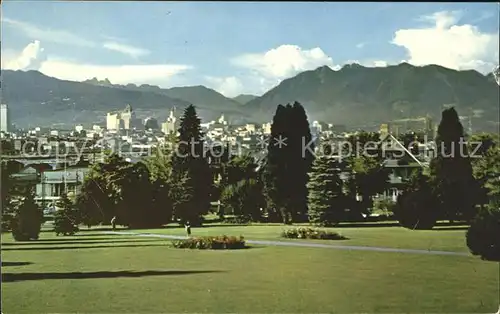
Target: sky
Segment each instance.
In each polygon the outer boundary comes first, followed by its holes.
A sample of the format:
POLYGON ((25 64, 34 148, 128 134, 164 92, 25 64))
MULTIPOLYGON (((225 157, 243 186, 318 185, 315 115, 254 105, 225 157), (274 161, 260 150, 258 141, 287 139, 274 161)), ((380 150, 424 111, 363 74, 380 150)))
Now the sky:
POLYGON ((458 70, 473 69, 485 74, 491 72, 499 62, 499 5, 495 3, 415 3, 267 2, 88 2, 24 1, 4 0, 2 4, 1 28, 2 34, 1 69, 24 70, 37 70, 49 76, 67 80, 81 81, 95 77, 101 80, 105 78, 116 84, 152 84, 166 88, 176 86, 205 85, 229 97, 241 94, 262 94, 283 80, 304 71, 327 65, 336 71, 346 64, 357 63, 371 68, 407 62, 416 66, 435 64, 458 70))

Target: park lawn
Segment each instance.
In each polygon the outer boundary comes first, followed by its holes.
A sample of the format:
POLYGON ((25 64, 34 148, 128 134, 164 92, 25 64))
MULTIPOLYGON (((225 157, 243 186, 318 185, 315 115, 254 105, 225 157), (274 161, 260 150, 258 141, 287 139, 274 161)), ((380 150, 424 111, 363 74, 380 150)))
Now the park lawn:
MULTIPOLYGON (((465 227, 457 227, 448 229, 444 228, 437 228, 434 230, 410 230, 399 226, 387 227, 353 227, 321 228, 323 229, 335 231, 348 238, 348 240, 293 240, 281 238, 280 233, 285 229, 297 227, 298 226, 286 226, 277 224, 238 226, 211 224, 198 228, 192 228, 192 236, 217 235, 232 235, 236 236, 243 235, 246 239, 255 240, 308 241, 306 242, 325 243, 339 245, 348 245, 378 247, 413 249, 434 250, 461 252, 469 252, 465 240, 465 227)), ((185 235, 184 228, 169 227, 160 229, 134 230, 129 231, 139 233, 172 234, 170 235, 185 235)))
POLYGON ((90 231, 71 237, 55 237, 53 233, 43 232, 39 241, 32 243, 15 243, 9 235, 2 235, 2 313, 67 313, 84 312, 88 313, 231 312, 376 312, 493 313, 497 311, 499 302, 498 264, 466 256, 448 256, 288 247, 253 247, 245 250, 223 251, 184 250, 171 248, 168 241, 161 239, 105 235, 90 231))

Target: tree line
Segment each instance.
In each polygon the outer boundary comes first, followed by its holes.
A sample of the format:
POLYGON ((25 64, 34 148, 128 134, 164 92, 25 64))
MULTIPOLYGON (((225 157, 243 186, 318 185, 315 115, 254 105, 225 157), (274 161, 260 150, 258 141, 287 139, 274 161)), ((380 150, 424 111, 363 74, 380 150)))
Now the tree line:
MULTIPOLYGON (((65 196, 59 207, 68 209, 68 216, 74 225, 81 224, 89 226, 108 223, 115 216, 118 224, 132 228, 153 228, 175 221, 195 226, 203 224, 203 216, 212 211, 211 202, 219 200, 222 204, 221 217, 228 212, 247 221, 264 221, 285 223, 308 222, 326 227, 344 221, 358 220, 369 214, 374 205, 374 197, 389 188, 389 173, 383 162, 383 155, 353 154, 339 161, 329 154, 317 155, 313 153, 316 143, 312 137, 306 112, 300 103, 284 105, 279 105, 273 118, 265 159, 258 162, 250 155, 226 157, 218 170, 219 180, 215 180, 214 171, 204 154, 204 137, 194 105, 186 108, 180 122, 179 136, 175 138, 177 153, 164 151, 137 163, 129 163, 117 155, 110 155, 101 163, 93 164, 75 200, 68 202, 65 196)), ((466 136, 455 109, 451 108, 443 111, 436 139, 438 153, 431 162, 429 167, 415 171, 404 185, 403 190, 392 210, 396 218, 403 226, 414 229, 430 229, 439 220, 457 220, 471 222, 482 208, 497 208, 500 201, 500 148, 497 137, 482 135, 477 138, 481 143, 483 158, 473 159, 467 156, 468 146, 462 140, 466 136), (460 145, 465 154, 449 154, 460 145)), ((365 147, 366 142, 379 140, 379 133, 360 132, 346 139, 356 148, 365 147)), ((17 218, 23 210, 21 205, 9 205, 4 212, 12 212, 17 218)), ((23 197, 27 207, 34 207, 31 194, 27 192, 23 197)), ((3 202, 12 203, 6 197, 12 193, 2 191, 3 202)))

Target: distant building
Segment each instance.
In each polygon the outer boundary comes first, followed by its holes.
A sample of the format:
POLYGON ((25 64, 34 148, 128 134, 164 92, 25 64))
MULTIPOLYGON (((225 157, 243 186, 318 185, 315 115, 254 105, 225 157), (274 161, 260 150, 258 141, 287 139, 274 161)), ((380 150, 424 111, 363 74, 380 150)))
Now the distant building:
POLYGON ((167 122, 162 123, 161 129, 164 134, 174 134, 177 132, 178 126, 178 120, 175 116, 175 108, 170 111, 170 114, 166 121, 167 122))
POLYGON ((75 128, 76 133, 77 132, 81 132, 83 130, 83 126, 81 125, 76 125, 75 128))
POLYGON ((271 133, 271 123, 264 123, 262 126, 262 133, 266 135, 272 134, 271 133))
POLYGON ((130 105, 127 105, 125 109, 121 111, 116 111, 107 113, 106 122, 106 128, 109 130, 115 130, 113 131, 122 130, 129 130, 137 128, 137 129, 142 128, 142 121, 136 118, 135 113, 130 105))
POLYGON ((5 104, 0 104, 0 132, 4 132, 7 133, 10 129, 10 118, 8 108, 9 107, 5 104))

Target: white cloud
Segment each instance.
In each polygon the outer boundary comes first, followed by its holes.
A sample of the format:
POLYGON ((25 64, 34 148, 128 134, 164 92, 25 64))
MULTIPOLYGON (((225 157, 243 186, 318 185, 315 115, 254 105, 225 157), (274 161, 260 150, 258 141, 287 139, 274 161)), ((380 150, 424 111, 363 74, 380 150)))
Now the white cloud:
POLYGON ((102 35, 100 36, 109 40, 101 44, 98 41, 86 39, 69 31, 56 29, 43 28, 33 24, 7 18, 3 18, 2 21, 6 25, 20 31, 30 38, 38 41, 69 45, 81 47, 89 47, 93 48, 100 47, 136 58, 147 55, 151 52, 145 49, 120 43, 112 37, 102 35))
POLYGON ((3 25, 12 27, 22 32, 31 39, 56 43, 73 45, 83 47, 95 47, 96 43, 90 40, 85 39, 68 31, 51 29, 38 27, 38 26, 28 23, 7 18, 2 18, 3 25))
POLYGON ((359 42, 356 46, 356 48, 360 49, 364 47, 366 44, 367 43, 362 42, 360 44, 359 42))
POLYGON ((232 59, 231 63, 238 66, 250 69, 267 78, 273 78, 282 79, 293 75, 303 71, 313 69, 325 65, 333 65, 332 58, 325 54, 322 49, 318 47, 307 50, 295 45, 282 45, 263 53, 245 54, 232 59))
POLYGON ((242 93, 245 88, 240 79, 236 77, 232 76, 228 77, 218 77, 206 76, 205 78, 207 81, 209 86, 217 91, 227 97, 233 97, 237 96, 242 93))
POLYGON ((96 77, 101 80, 107 78, 113 83, 122 84, 130 83, 141 84, 149 83, 166 87, 176 76, 192 69, 192 66, 179 64, 154 64, 138 65, 134 64, 122 65, 108 65, 86 64, 78 61, 61 58, 46 57, 40 41, 36 40, 29 44, 20 52, 16 53, 9 50, 2 50, 2 69, 21 70, 37 70, 49 76, 65 80, 76 81, 82 81, 96 77))
POLYGON ((130 56, 134 58, 136 58, 150 54, 150 51, 146 49, 131 46, 115 42, 104 42, 103 47, 109 50, 116 51, 130 56))
POLYGON ((118 84, 134 83, 137 84, 145 84, 145 83, 162 85, 166 83, 174 76, 192 68, 191 66, 186 65, 164 64, 136 65, 101 65, 77 63, 61 60, 50 59, 42 64, 40 71, 46 75, 66 80, 77 81, 81 81, 95 77, 101 80, 107 78, 113 83, 118 84))
POLYGON ((429 16, 420 17, 420 21, 431 22, 432 25, 420 28, 408 29, 403 29, 396 31, 392 43, 406 49, 408 56, 408 62, 416 66, 431 64, 435 64, 458 70, 475 69, 484 73, 491 72, 494 66, 498 63, 499 53, 499 33, 485 33, 480 31, 476 26, 468 24, 458 25, 461 16, 461 12, 437 12, 429 16))
POLYGON ((351 64, 357 64, 366 67, 386 67, 392 64, 394 64, 393 63, 381 60, 365 60, 361 61, 357 60, 348 60, 342 65, 337 65, 334 67, 332 67, 332 69, 337 70, 341 69, 343 66, 351 64))
POLYGON ((41 47, 40 41, 36 40, 27 45, 18 55, 12 52, 8 53, 2 57, 2 68, 6 69, 15 70, 39 70, 42 64, 46 60, 46 56, 44 52, 44 48, 41 47))

